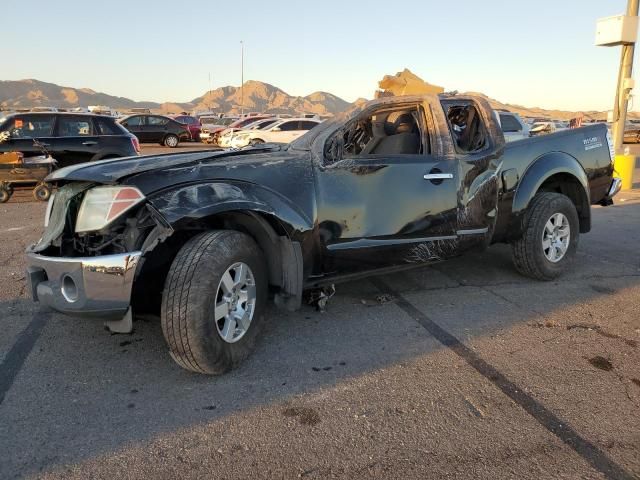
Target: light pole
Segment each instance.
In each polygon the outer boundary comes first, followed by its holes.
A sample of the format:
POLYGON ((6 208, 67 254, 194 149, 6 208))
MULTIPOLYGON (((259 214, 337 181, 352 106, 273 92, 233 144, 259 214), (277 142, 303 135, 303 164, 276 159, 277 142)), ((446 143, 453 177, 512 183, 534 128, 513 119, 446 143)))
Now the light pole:
POLYGON ((240 41, 241 47, 241 116, 243 116, 244 112, 244 44, 242 40, 240 41))
MULTIPOLYGON (((614 127, 613 125, 614 144, 616 153, 620 153, 623 143, 629 97, 632 87, 632 81, 633 59, 635 47, 635 43, 628 43, 622 45, 620 64, 614 109, 613 113, 614 127)), ((631 17, 638 17, 639 0, 628 0, 626 16, 631 17)))
POLYGON ((613 146, 615 155, 614 165, 615 175, 622 180, 622 189, 632 189, 635 164, 635 157, 622 150, 629 98, 635 82, 632 77, 634 52, 638 31, 638 22, 639 0, 628 0, 626 15, 621 15, 599 19, 597 24, 596 39, 596 46, 622 46, 619 70, 612 121, 613 146))

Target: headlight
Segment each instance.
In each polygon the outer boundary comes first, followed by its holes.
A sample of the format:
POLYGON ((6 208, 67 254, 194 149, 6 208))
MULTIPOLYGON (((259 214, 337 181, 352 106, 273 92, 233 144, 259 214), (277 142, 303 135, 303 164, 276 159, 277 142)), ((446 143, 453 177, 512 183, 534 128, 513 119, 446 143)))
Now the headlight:
POLYGON ((77 218, 75 230, 77 233, 91 231, 100 230, 142 201, 145 197, 137 188, 131 187, 105 186, 93 188, 87 191, 82 202, 77 218))

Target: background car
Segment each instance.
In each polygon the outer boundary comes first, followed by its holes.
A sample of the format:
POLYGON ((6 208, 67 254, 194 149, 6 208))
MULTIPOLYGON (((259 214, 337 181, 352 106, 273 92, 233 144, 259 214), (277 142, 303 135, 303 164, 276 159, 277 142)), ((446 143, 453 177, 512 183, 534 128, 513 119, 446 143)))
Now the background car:
POLYGON ((33 140, 37 140, 56 161, 58 168, 90 161, 138 155, 140 150, 138 140, 111 117, 88 114, 66 113, 34 113, 12 114, 0 119, 0 132, 9 132, 10 140, 0 144, 0 152, 19 151, 27 157, 40 155, 44 152, 33 140))
POLYGON ((235 136, 231 143, 232 148, 241 148, 248 145, 253 145, 263 143, 289 143, 321 123, 320 120, 308 118, 281 119, 261 130, 250 130, 244 131, 235 136))
POLYGON ((254 122, 247 125, 243 128, 239 129, 230 129, 223 135, 219 137, 217 142, 218 146, 224 148, 228 148, 232 147, 232 142, 238 135, 242 134, 247 131, 254 130, 261 130, 266 128, 281 119, 274 117, 259 120, 254 122))
POLYGON ((229 125, 238 120, 236 117, 208 117, 204 116, 199 118, 202 126, 199 139, 204 143, 213 143, 214 136, 219 132, 227 128, 229 125))
POLYGON ((227 128, 216 133, 213 137, 212 142, 217 145, 221 146, 219 140, 223 135, 229 136, 237 131, 242 129, 248 125, 258 120, 267 119, 273 117, 270 115, 256 115, 254 116, 241 118, 228 125, 227 128))
POLYGON ((186 125, 190 133, 192 141, 199 141, 202 126, 200 120, 196 117, 189 115, 175 115, 177 116, 172 116, 172 118, 182 124, 186 125))
POLYGON ((167 147, 173 148, 177 147, 180 141, 187 141, 191 140, 191 135, 186 125, 166 116, 156 115, 132 115, 117 121, 130 132, 137 137, 140 143, 159 143, 167 147))
POLYGON ((554 122, 550 121, 543 121, 539 122, 534 122, 531 127, 529 134, 530 137, 552 133, 556 132, 556 126, 554 122))
POLYGON ((518 140, 529 137, 529 126, 525 124, 517 113, 501 110, 497 110, 499 123, 506 141, 509 142, 518 140))

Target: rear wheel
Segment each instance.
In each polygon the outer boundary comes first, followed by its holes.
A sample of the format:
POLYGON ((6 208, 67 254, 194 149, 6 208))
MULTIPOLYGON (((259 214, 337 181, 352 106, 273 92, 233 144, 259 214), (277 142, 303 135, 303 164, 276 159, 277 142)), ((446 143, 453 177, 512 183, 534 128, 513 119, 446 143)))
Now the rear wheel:
POLYGON ((525 221, 526 225, 522 237, 512 244, 513 260, 517 270, 524 275, 541 280, 552 280, 564 272, 573 260, 577 249, 579 232, 579 219, 575 206, 569 198, 562 194, 550 192, 543 192, 535 195, 527 212, 525 221))
POLYGON ((173 148, 177 147, 179 143, 179 139, 176 135, 172 134, 170 134, 165 137, 163 142, 166 147, 173 148))
POLYGON ((183 368, 199 373, 220 374, 228 371, 237 365, 249 355, 261 329, 267 292, 267 271, 262 253, 254 241, 246 235, 235 231, 223 230, 202 233, 191 239, 182 247, 172 264, 165 283, 161 312, 162 329, 172 357, 183 368))
POLYGON ((35 199, 43 202, 48 201, 51 195, 51 189, 49 185, 45 184, 40 184, 35 187, 33 191, 33 195, 35 199))

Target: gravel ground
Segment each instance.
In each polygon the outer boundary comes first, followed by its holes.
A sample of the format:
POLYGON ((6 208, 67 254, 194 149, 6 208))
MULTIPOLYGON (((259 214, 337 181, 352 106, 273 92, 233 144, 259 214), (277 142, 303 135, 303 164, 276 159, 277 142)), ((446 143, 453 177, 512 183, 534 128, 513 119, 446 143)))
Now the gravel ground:
POLYGON ((640 478, 640 191, 621 193, 614 207, 593 209, 593 232, 582 236, 576 266, 557 282, 543 283, 521 278, 511 267, 509 247, 501 245, 436 266, 340 285, 325 314, 306 307, 294 314, 271 310, 266 331, 254 355, 237 370, 221 377, 207 377, 184 372, 169 359, 157 318, 137 319, 133 335, 108 335, 97 320, 72 318, 38 309, 25 293, 22 251, 40 235, 44 204, 18 201, 0 206, 0 328, 0 478, 450 478, 640 478))

